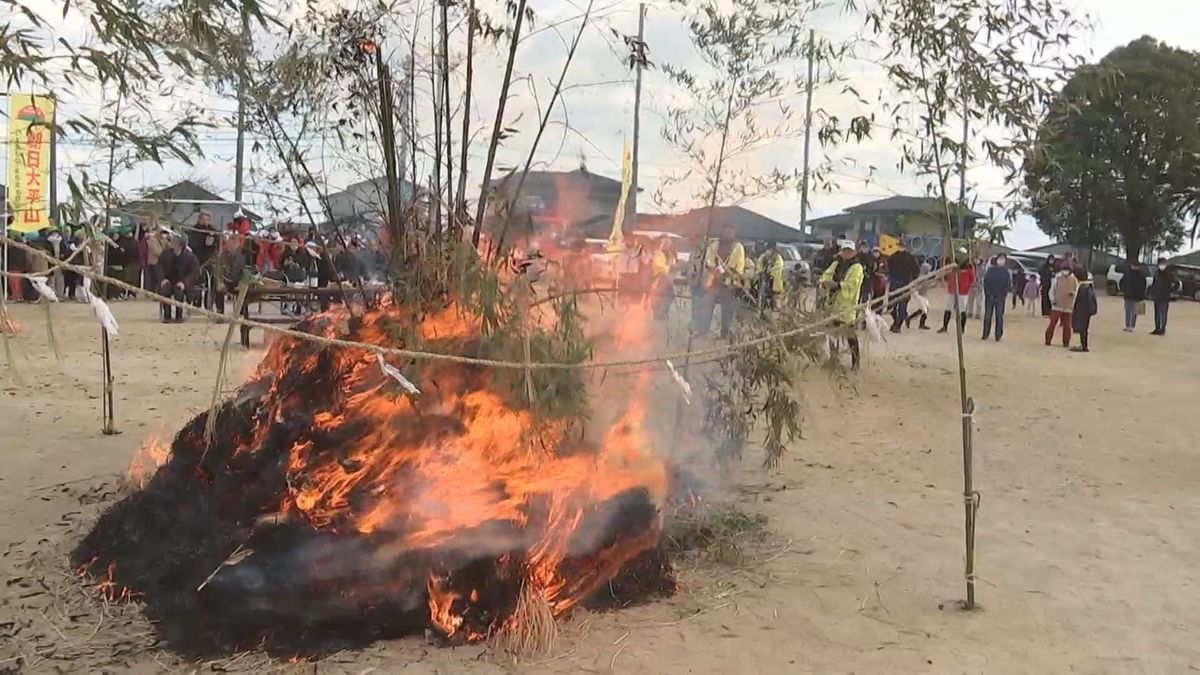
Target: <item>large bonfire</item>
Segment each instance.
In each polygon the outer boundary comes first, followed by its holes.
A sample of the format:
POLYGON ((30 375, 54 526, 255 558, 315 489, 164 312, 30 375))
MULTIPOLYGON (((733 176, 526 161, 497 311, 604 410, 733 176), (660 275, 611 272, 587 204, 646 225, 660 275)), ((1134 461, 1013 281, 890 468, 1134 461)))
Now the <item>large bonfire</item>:
MULTIPOLYGON (((642 394, 636 385, 615 423, 585 435, 564 421, 536 418, 518 402, 518 388, 499 384, 497 370, 443 361, 421 366, 418 397, 408 394, 369 351, 332 347, 284 337, 273 342, 254 375, 218 410, 212 444, 205 443, 206 412, 190 421, 175 437, 163 466, 138 489, 108 510, 73 553, 73 563, 112 596, 139 599, 165 640, 183 651, 233 650, 265 644, 305 650, 331 638, 361 640, 425 630, 446 641, 473 641, 514 629, 531 615, 528 605, 555 616, 601 597, 623 601, 674 588, 669 567, 658 548, 669 471, 646 435, 642 394)), ((363 313, 336 307, 301 323, 302 331, 382 346, 417 344, 431 352, 480 354, 479 323, 452 307, 416 320, 386 303, 363 313)))

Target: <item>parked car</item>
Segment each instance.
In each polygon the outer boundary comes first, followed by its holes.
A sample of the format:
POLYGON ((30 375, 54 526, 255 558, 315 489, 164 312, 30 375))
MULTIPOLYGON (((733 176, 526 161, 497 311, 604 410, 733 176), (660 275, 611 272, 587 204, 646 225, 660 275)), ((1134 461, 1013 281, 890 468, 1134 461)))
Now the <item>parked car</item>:
POLYGON ((1025 269, 1027 273, 1031 270, 1036 273, 1049 257, 1045 254, 1029 252, 1015 251, 1007 254, 1009 261, 1018 263, 1025 269))
POLYGON ((784 262, 784 278, 790 283, 797 283, 801 285, 811 285, 812 281, 811 265, 804 257, 796 245, 790 244, 778 244, 777 248, 784 262))
POLYGON ((1200 267, 1185 265, 1171 265, 1167 268, 1175 274, 1180 283, 1179 296, 1185 298, 1193 300, 1200 301, 1200 267))
POLYGON ((1010 255, 1007 259, 1007 266, 1010 271, 1015 274, 1019 271, 1023 272, 1026 277, 1038 275, 1039 264, 1035 264, 1033 260, 1028 258, 1015 258, 1010 255))
MULTIPOLYGON (((1128 267, 1127 263, 1117 263, 1109 266, 1106 276, 1106 290, 1108 295, 1112 296, 1121 295, 1120 283, 1124 276, 1128 271, 1128 267)), ((1146 266, 1147 280, 1147 290, 1152 283, 1154 274, 1158 270, 1153 266, 1146 266)))

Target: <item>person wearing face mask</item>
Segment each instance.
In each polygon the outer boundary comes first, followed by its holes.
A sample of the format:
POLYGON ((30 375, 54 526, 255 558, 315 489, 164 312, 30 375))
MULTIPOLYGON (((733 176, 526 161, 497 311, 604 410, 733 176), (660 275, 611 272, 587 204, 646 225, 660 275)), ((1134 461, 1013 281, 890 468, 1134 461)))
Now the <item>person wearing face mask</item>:
POLYGON ((1155 317, 1155 328, 1150 334, 1162 337, 1166 333, 1168 316, 1172 296, 1180 286, 1179 280, 1165 258, 1160 258, 1158 262, 1158 272, 1149 291, 1150 296, 1154 303, 1155 317))
POLYGON ((1064 347, 1069 347, 1072 327, 1072 315, 1079 286, 1078 280, 1075 276, 1069 261, 1064 260, 1059 271, 1052 280, 1049 292, 1052 301, 1052 305, 1049 323, 1045 332, 1045 346, 1051 346, 1056 326, 1061 323, 1062 329, 1062 342, 1064 347))
POLYGON ((1008 295, 1012 292, 1013 282, 1011 271, 1007 268, 1007 259, 1005 255, 1001 254, 992 259, 991 264, 983 276, 984 311, 982 340, 987 340, 991 331, 993 320, 995 320, 995 341, 1001 341, 1004 331, 1004 316, 1008 295))
MULTIPOLYGON (((820 278, 821 291, 828 297, 825 304, 836 318, 833 325, 842 331, 847 331, 846 339, 851 353, 852 369, 857 370, 860 364, 860 344, 854 332, 857 307, 865 275, 860 256, 856 255, 853 242, 845 240, 839 243, 839 257, 823 273, 820 278)), ((831 351, 836 355, 836 342, 831 351)))

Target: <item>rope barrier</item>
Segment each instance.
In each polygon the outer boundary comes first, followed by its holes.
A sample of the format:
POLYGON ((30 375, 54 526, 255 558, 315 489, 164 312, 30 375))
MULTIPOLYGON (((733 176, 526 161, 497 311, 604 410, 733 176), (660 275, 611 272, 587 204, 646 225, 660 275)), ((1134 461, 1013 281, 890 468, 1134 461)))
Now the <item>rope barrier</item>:
MULTIPOLYGON (((558 362, 527 362, 505 361, 389 347, 335 338, 330 338, 236 316, 232 317, 157 294, 96 272, 90 268, 80 267, 59 261, 34 248, 10 239, 9 244, 46 258, 51 265, 131 292, 139 296, 216 319, 321 345, 366 351, 374 354, 419 360, 452 362, 467 365, 518 370, 530 369, 539 370, 589 370, 662 363, 667 360, 680 361, 686 358, 719 356, 747 349, 778 340, 816 331, 839 321, 841 317, 835 314, 808 325, 740 342, 683 352, 676 352, 641 358, 570 363, 558 362)), ((876 305, 885 308, 893 303, 888 300, 894 297, 897 302, 918 286, 944 275, 956 266, 948 265, 919 277, 912 282, 881 297, 856 305, 854 310, 869 309, 876 305)), ((19 273, 5 273, 6 276, 26 276, 19 273)))
MULTIPOLYGON (((24 278, 32 280, 35 278, 45 278, 50 275, 51 270, 34 273, 17 273, 5 274, 5 276, 15 276, 19 278, 24 278)), ((93 240, 89 238, 86 239, 66 258, 62 261, 69 263, 82 253, 85 249, 93 240)), ((16 240, 8 239, 9 243, 16 240)))

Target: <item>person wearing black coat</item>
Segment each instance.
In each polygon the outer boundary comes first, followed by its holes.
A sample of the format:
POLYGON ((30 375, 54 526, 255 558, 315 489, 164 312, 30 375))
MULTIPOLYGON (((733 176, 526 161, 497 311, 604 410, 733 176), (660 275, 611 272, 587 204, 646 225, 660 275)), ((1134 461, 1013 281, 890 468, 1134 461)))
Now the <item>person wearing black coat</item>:
POLYGON ((1124 297, 1125 323, 1124 332, 1133 332, 1136 327, 1138 305, 1146 300, 1148 281, 1146 273, 1136 261, 1131 261, 1127 272, 1123 275, 1119 283, 1119 289, 1124 297))
POLYGON ((1019 300, 1023 306, 1025 302, 1023 291, 1026 284, 1027 278, 1024 268, 1018 266, 1012 273, 1012 289, 1011 308, 1015 310, 1019 300))
POLYGON ((206 211, 201 210, 197 215, 197 219, 194 229, 188 230, 187 239, 188 246, 201 266, 205 265, 218 254, 219 234, 214 228, 211 221, 211 215, 206 211))
POLYGON ((1057 259, 1051 254, 1039 268, 1042 316, 1047 317, 1050 315, 1052 306, 1050 295, 1050 289, 1053 278, 1059 267, 1057 259))
POLYGON ((872 298, 872 285, 870 281, 878 271, 878 261, 868 246, 865 242, 860 242, 857 260, 862 266, 864 271, 864 281, 861 287, 859 301, 860 303, 868 301, 872 298))
POLYGON ((1097 299, 1092 281, 1088 279, 1087 271, 1081 267, 1076 267, 1075 276, 1080 281, 1071 318, 1073 331, 1080 337, 1081 346, 1070 348, 1074 352, 1089 352, 1089 341, 1088 337, 1091 319, 1098 311, 1098 304, 1097 299))
MULTIPOLYGON (((913 254, 907 250, 901 241, 900 248, 887 258, 887 266, 890 288, 894 290, 903 288, 917 279, 920 274, 920 266, 913 254)), ((901 333, 901 327, 907 323, 908 317, 908 307, 911 291, 904 291, 902 297, 895 301, 892 310, 893 323, 891 327, 891 333, 901 333)))
POLYGON ((1180 283, 1174 272, 1169 266, 1165 258, 1160 258, 1158 262, 1158 272, 1155 276, 1153 284, 1149 290, 1149 294, 1154 303, 1155 315, 1155 330, 1150 334, 1160 336, 1165 335, 1167 326, 1168 314, 1173 293, 1179 288, 1180 283))
MULTIPOLYGON (((184 303, 194 291, 200 272, 200 264, 196 256, 186 244, 186 237, 175 234, 166 250, 161 254, 158 262, 159 278, 159 294, 171 298, 184 303)), ((171 305, 159 303, 162 323, 171 323, 171 305)), ((181 307, 174 307, 174 322, 183 323, 183 313, 181 307)))
POLYGON ((1004 316, 1007 299, 1013 288, 1012 273, 1008 268, 1006 255, 1001 254, 991 259, 991 264, 983 275, 984 311, 982 340, 987 340, 991 332, 993 317, 995 321, 995 341, 999 342, 1002 338, 1004 331, 1004 316))

